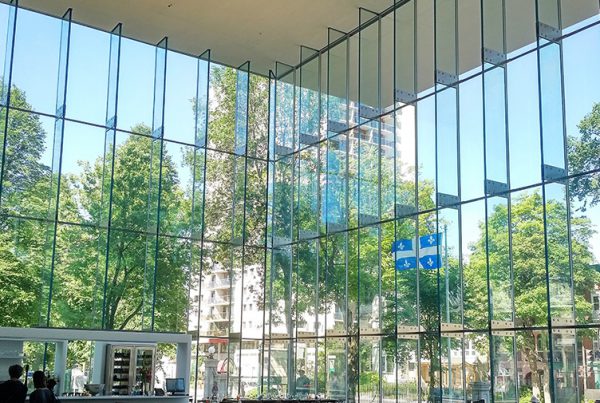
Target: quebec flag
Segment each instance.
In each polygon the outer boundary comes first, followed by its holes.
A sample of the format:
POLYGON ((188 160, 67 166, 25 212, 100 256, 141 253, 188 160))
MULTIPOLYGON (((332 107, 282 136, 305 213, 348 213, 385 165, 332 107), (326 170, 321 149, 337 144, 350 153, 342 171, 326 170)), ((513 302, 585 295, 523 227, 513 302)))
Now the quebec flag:
POLYGON ((392 253, 394 253, 395 265, 396 270, 406 270, 418 267, 417 266, 416 257, 415 251, 413 247, 413 240, 406 239, 395 241, 392 245, 392 253))
POLYGON ((437 269, 441 267, 441 260, 439 252, 439 247, 441 244, 442 233, 439 233, 421 236, 419 239, 420 250, 419 253, 419 261, 422 268, 427 269, 437 269))
MULTIPOLYGON (((421 236, 418 241, 419 245, 419 263, 421 268, 428 270, 437 269, 441 267, 441 258, 439 252, 439 247, 441 244, 442 233, 437 233, 421 236)), ((395 241, 392 245, 392 253, 394 254, 395 268, 400 271, 416 268, 417 264, 416 252, 413 244, 413 240, 407 239, 395 241)))

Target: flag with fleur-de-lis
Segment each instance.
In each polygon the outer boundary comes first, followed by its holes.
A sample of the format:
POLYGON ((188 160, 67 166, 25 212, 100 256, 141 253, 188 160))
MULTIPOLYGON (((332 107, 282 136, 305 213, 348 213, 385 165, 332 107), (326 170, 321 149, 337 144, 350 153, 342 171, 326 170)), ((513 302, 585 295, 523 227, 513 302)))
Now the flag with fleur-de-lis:
POLYGON ((395 241, 392 245, 392 253, 394 254, 395 266, 396 270, 406 270, 416 268, 417 264, 415 251, 413 247, 413 240, 407 239, 395 241))
MULTIPOLYGON (((419 250, 419 264, 421 268, 428 270, 437 269, 441 267, 441 257, 439 251, 441 244, 442 233, 435 233, 421 236, 418 240, 419 250)), ((394 254, 395 268, 400 271, 417 268, 417 260, 416 251, 414 247, 414 241, 409 239, 404 239, 393 242, 392 247, 392 253, 394 254)))

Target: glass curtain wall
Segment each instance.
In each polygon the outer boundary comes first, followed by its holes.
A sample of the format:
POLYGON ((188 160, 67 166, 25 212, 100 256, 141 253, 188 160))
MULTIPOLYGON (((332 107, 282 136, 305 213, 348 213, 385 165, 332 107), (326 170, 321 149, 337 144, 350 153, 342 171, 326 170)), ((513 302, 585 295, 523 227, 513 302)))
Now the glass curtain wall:
MULTIPOLYGON (((195 57, 170 50, 167 37, 153 46, 121 36, 121 24, 108 33, 72 22, 70 10, 60 19, 4 3, 0 5, 0 327, 47 327, 191 333, 193 337, 191 393, 204 398, 204 359, 210 346, 216 347, 223 394, 233 395, 256 388, 259 368, 256 357, 263 342, 262 292, 265 270, 268 156, 269 79, 250 72, 249 62, 236 69, 212 62, 209 50, 195 57), (239 373, 251 361, 249 372, 239 373)), ((24 350, 32 369, 52 369, 52 346, 28 342, 24 350)), ((68 357, 87 368, 93 363, 92 350, 84 347, 68 357)), ((162 365, 176 359, 173 346, 160 346, 162 365)))
POLYGON ((324 396, 352 402, 497 401, 585 402, 600 399, 600 20, 597 0, 399 0, 383 14, 360 8, 357 29, 348 34, 330 27, 327 46, 319 50, 301 46, 297 66, 277 62, 267 78, 252 73, 249 62, 232 69, 212 61, 209 50, 195 57, 171 51, 166 37, 154 46, 122 37, 120 24, 108 33, 73 23, 70 10, 58 19, 2 3, 0 12, 0 326, 191 332, 193 339, 191 391, 199 401, 213 393, 203 380, 212 356, 220 397, 324 396))
POLYGON ((382 14, 360 8, 357 29, 349 34, 329 28, 329 45, 317 52, 303 47, 296 68, 279 63, 271 78, 271 156, 268 269, 266 311, 269 345, 265 352, 262 391, 268 395, 323 395, 348 401, 500 401, 581 402, 600 399, 598 295, 600 287, 599 192, 600 72, 600 34, 597 1, 424 0, 399 2, 382 14))

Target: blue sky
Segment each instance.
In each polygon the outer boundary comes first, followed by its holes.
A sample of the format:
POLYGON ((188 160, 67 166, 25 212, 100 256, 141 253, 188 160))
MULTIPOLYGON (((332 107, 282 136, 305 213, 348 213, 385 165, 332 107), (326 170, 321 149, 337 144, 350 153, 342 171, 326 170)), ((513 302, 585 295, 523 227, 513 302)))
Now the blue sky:
MULTIPOLYGON (((18 13, 17 34, 13 72, 13 84, 24 90, 34 110, 54 114, 56 103, 56 85, 61 24, 59 20, 20 9, 18 13)), ((508 68, 508 104, 512 187, 518 187, 540 181, 539 122, 537 99, 537 85, 536 54, 532 53, 511 63, 508 68)), ((72 24, 67 96, 67 117, 99 124, 105 124, 110 37, 107 33, 72 24)), ((576 135, 578 122, 590 111, 593 103, 600 101, 600 79, 596 76, 600 68, 600 27, 596 26, 563 41, 567 134, 576 135)), ((154 47, 123 38, 122 43, 118 114, 120 128, 127 129, 140 122, 152 125, 155 52, 154 47)), ((190 143, 194 142, 194 122, 191 100, 196 93, 197 59, 168 51, 167 70, 167 87, 165 111, 165 138, 190 143)), ((481 195, 483 190, 483 159, 481 93, 481 78, 475 78, 461 85, 461 111, 460 115, 463 193, 463 199, 481 195)), ((80 173, 79 160, 91 162, 103 154, 104 129, 76 123, 66 123, 65 128, 63 172, 80 173)), ((429 134, 420 139, 420 159, 423 177, 434 179, 435 173, 430 157, 428 164, 424 159, 433 148, 422 141, 432 140, 433 126, 433 99, 424 102, 428 107, 428 121, 419 123, 429 134)), ((463 209, 463 248, 478 238, 477 224, 482 217, 482 208, 466 205, 463 209)), ((454 177, 442 169, 445 180, 440 190, 450 193, 459 186, 454 177)), ((167 150, 178 162, 181 157, 181 145, 166 143, 167 150)), ((600 230, 600 206, 585 212, 600 230)), ((445 165, 453 167, 456 163, 456 152, 439 156, 445 165)), ((600 234, 596 234, 592 242, 596 259, 600 262, 600 234)), ((48 135, 52 137, 54 124, 53 119, 41 118, 48 135)), ((7 21, 8 7, 0 4, 0 21, 7 21)), ((182 168, 179 176, 184 183, 189 182, 189 172, 182 168)), ((6 31, 0 32, 1 55, 3 59, 6 31)), ((43 161, 50 165, 51 151, 49 146, 43 161)), ((442 145, 444 149, 456 147, 454 140, 442 145)), ((442 111, 440 116, 441 121, 453 120, 442 111)))

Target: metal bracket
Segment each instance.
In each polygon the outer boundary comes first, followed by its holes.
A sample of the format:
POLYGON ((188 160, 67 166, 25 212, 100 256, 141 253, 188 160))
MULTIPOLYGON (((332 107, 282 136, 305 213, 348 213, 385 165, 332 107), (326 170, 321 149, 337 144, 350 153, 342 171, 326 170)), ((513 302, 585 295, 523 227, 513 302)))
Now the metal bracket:
POLYGON ((437 192, 437 203, 438 207, 448 207, 452 208, 457 209, 460 202, 460 200, 458 196, 442 193, 437 192))
POLYGON ((299 135, 299 139, 300 143, 307 145, 311 145, 316 143, 319 141, 319 137, 315 135, 310 134, 306 134, 300 133, 299 135))
POLYGON ((509 186, 505 183, 487 179, 485 182, 485 191, 486 195, 491 196, 501 196, 506 198, 509 191, 509 186))
POLYGON ((57 108, 56 112, 56 116, 59 118, 64 118, 65 114, 65 106, 64 104, 57 108))
POLYGON ((376 108, 366 105, 360 105, 359 108, 359 116, 366 119, 373 119, 381 114, 381 112, 376 108))
POLYGON ((416 214, 417 210, 415 206, 414 205, 396 204, 395 205, 395 215, 397 218, 402 217, 410 216, 416 214))
POLYGON ((418 340, 419 338, 419 333, 424 331, 425 330, 421 327, 414 326, 398 325, 396 331, 397 329, 397 337, 400 339, 414 340, 418 340))
POLYGON ((405 104, 409 104, 415 102, 417 97, 415 93, 406 91, 399 89, 398 88, 395 92, 395 98, 396 102, 400 102, 405 104))
POLYGON ((301 239, 305 239, 316 238, 318 235, 317 231, 307 230, 299 230, 299 238, 301 239))
POLYGON ((360 214, 359 215, 359 222, 362 226, 362 224, 367 225, 375 223, 378 221, 376 216, 371 215, 362 213, 360 214))
POLYGON ((492 320, 491 322, 492 336, 511 337, 515 336, 514 326, 514 322, 508 321, 492 320))
POLYGON ((483 58, 484 62, 497 66, 502 66, 505 64, 506 60, 506 54, 503 53, 492 49, 487 48, 483 48, 483 58))
POLYGON ((545 181, 556 181, 565 180, 567 176, 567 172, 566 169, 545 164, 543 166, 543 177, 545 181))
POLYGON ((457 82, 459 81, 457 75, 446 72, 440 70, 436 70, 436 83, 437 83, 450 87, 456 86, 457 82))
POLYGON ((328 120, 328 131, 334 132, 337 133, 341 133, 348 130, 348 125, 345 123, 337 121, 332 120, 328 120))
POLYGON ((338 232, 342 231, 346 228, 343 224, 337 223, 327 223, 326 228, 327 226, 327 232, 329 233, 334 232, 338 232))
POLYGON ((116 116, 112 116, 111 118, 107 120, 106 125, 108 128, 113 129, 116 127, 116 116))
POLYGON ((291 240, 289 238, 279 237, 273 236, 272 241, 272 245, 273 247, 278 246, 287 245, 291 244, 291 240))
POLYGON ((155 129, 152 133, 152 137, 155 139, 159 139, 162 138, 163 134, 163 126, 159 126, 159 127, 155 129))
POLYGON ((276 155, 283 156, 289 155, 293 153, 293 151, 290 147, 279 145, 275 145, 275 151, 276 155))
POLYGON ((545 23, 539 22, 538 25, 538 36, 551 42, 556 42, 560 39, 561 35, 561 30, 545 23))
POLYGON ((453 338, 462 338, 463 334, 463 332, 462 334, 463 328, 462 324, 452 323, 441 323, 441 335, 442 337, 453 338))

